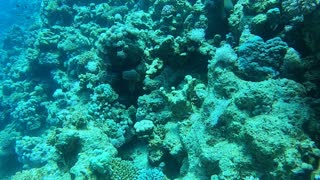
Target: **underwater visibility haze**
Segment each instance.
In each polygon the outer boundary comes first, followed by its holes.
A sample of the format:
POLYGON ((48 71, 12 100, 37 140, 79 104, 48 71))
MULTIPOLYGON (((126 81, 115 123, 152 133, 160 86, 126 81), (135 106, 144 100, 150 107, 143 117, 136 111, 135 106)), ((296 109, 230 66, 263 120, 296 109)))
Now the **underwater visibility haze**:
POLYGON ((320 180, 320 0, 6 0, 0 2, 0 175, 0 179, 25 180, 51 179, 64 180, 206 180, 281 180, 320 180))

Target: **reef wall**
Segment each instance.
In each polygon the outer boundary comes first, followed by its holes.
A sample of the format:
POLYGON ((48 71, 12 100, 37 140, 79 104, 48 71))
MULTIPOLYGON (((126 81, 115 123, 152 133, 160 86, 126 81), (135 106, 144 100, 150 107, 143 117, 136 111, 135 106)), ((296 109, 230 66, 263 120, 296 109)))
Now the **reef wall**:
POLYGON ((28 29, 15 26, 5 36, 0 55, 0 110, 0 176, 15 179, 123 179, 127 180, 196 179, 319 179, 320 135, 320 25, 320 0, 270 0, 126 0, 42 0, 39 21, 28 29))

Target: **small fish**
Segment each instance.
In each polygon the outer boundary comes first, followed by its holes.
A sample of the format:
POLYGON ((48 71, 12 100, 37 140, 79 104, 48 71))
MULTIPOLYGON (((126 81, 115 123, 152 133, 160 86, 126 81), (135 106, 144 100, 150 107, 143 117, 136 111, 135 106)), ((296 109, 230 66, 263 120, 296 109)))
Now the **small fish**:
POLYGON ((136 82, 140 80, 140 74, 134 69, 130 69, 132 70, 123 71, 122 74, 122 78, 126 80, 133 81, 135 81, 136 82))
POLYGON ((28 5, 24 4, 16 4, 16 8, 19 8, 28 9, 28 5))

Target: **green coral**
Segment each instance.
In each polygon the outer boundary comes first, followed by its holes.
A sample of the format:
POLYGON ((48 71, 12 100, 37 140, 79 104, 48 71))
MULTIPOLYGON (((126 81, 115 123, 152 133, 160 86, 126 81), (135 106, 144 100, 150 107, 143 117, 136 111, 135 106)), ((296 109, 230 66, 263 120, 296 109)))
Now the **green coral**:
POLYGON ((133 180, 137 175, 137 170, 132 162, 126 160, 122 160, 118 158, 116 158, 112 160, 110 165, 111 173, 111 180, 133 180))

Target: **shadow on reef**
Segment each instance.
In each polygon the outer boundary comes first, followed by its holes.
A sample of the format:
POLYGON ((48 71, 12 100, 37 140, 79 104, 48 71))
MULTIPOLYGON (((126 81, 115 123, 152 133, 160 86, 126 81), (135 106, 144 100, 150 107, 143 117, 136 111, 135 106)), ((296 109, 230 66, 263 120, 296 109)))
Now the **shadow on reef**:
POLYGON ((206 1, 205 2, 205 6, 204 10, 206 11, 206 15, 208 19, 208 26, 206 30, 206 37, 209 39, 213 38, 214 36, 218 34, 223 37, 229 32, 228 22, 228 18, 229 18, 231 12, 230 12, 233 7, 233 2, 230 0, 220 0, 216 1, 212 0, 208 0, 206 1))
MULTIPOLYGON (((2 178, 14 175, 17 171, 21 171, 23 169, 23 165, 18 159, 18 157, 14 150, 14 145, 12 145, 8 151, 4 151, 7 153, 4 153, 0 154, 0 160, 1 158, 0 166, 1 170, 0 173, 0 177, 2 177, 2 178)), ((7 146, 6 148, 8 148, 7 146)))

